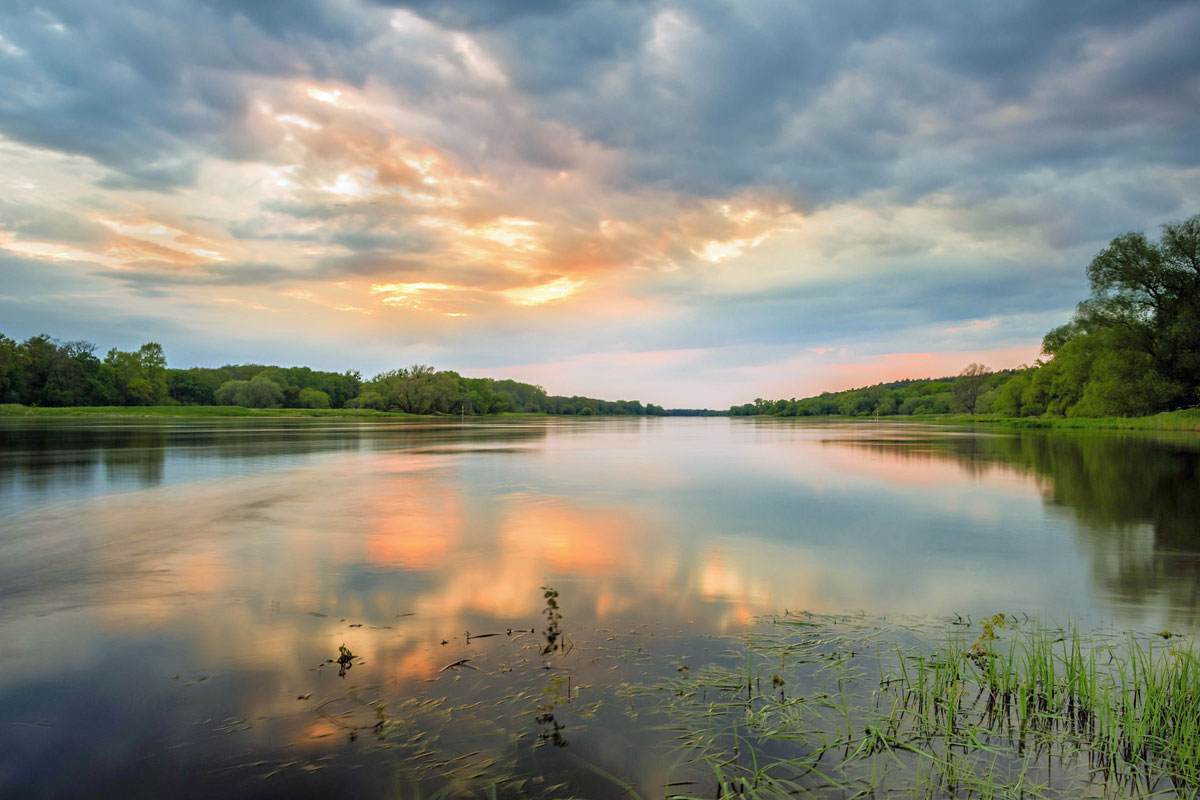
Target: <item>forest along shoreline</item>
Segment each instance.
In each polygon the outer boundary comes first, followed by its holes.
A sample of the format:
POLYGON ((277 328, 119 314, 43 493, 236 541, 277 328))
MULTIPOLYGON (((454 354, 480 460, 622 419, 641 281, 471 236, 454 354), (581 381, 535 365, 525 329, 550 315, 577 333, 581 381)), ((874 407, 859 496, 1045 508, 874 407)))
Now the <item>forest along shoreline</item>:
POLYGON ((725 410, 667 408, 637 401, 549 395, 543 387, 508 379, 472 378, 420 364, 383 372, 366 381, 358 371, 335 372, 251 364, 171 369, 160 344, 150 341, 135 351, 110 350, 102 360, 88 341, 63 342, 43 334, 19 343, 0 333, 0 415, 97 413, 175 416, 237 416, 266 411, 287 416, 369 416, 376 412, 422 415, 496 416, 510 413, 573 416, 736 416, 896 418, 952 423, 1013 424, 1028 427, 1200 430, 1200 213, 1184 221, 1164 224, 1157 243, 1136 231, 1114 238, 1085 269, 1092 290, 1069 322, 1045 334, 1041 357, 1034 365, 996 371, 972 362, 957 377, 901 380, 803 398, 755 401, 725 410))
MULTIPOLYGON (((461 415, 453 413, 415 414, 407 412, 352 408, 250 408, 238 406, 88 406, 45 407, 17 404, 0 404, 0 418, 28 417, 49 418, 160 418, 169 419, 237 417, 289 419, 456 419, 461 415)), ((954 413, 907 416, 873 417, 829 415, 799 417, 795 420, 806 422, 908 424, 921 423, 961 426, 979 426, 988 428, 1200 432, 1200 409, 1183 409, 1138 417, 1016 417, 994 414, 967 415, 954 413)), ((493 419, 531 419, 567 416, 548 412, 501 412, 486 416, 493 419)), ((650 416, 692 417, 731 416, 725 413, 674 413, 669 409, 666 414, 650 416)), ((612 414, 582 414, 572 418, 617 419, 646 415, 612 414)), ((788 418, 773 414, 760 414, 749 418, 788 418)))
MULTIPOLYGON (((1041 357, 1032 366, 996 371, 974 362, 954 378, 903 380, 797 399, 767 400, 763 398, 729 409, 731 415, 890 417, 938 415, 956 412, 972 417, 985 414, 1000 418, 1043 419, 1100 419, 1153 417, 1161 412, 1190 409, 1193 420, 1200 397, 1200 214, 1183 221, 1163 224, 1160 240, 1152 242, 1141 232, 1131 232, 1113 239, 1086 268, 1091 291, 1069 322, 1048 332, 1043 339, 1041 357)), ((1185 414, 1167 421, 1174 424, 1189 417, 1185 414)), ((1158 427, 1147 423, 1127 427, 1158 427)))

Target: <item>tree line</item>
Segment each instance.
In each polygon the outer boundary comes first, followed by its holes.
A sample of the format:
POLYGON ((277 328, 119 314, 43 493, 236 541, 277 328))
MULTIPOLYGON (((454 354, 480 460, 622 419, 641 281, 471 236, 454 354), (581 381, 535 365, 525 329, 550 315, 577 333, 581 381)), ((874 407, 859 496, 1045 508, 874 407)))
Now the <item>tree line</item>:
POLYGON ((784 416, 831 416, 872 417, 877 416, 946 414, 955 412, 986 413, 993 411, 992 405, 1001 387, 1018 373, 1014 370, 992 372, 982 365, 973 364, 959 377, 912 379, 889 382, 837 392, 825 392, 816 396, 796 399, 766 400, 758 397, 751 403, 731 407, 728 413, 733 416, 767 415, 784 416))
POLYGON ((634 400, 613 401, 577 396, 549 396, 543 387, 508 379, 470 378, 424 365, 388 371, 365 381, 358 371, 332 372, 306 368, 248 364, 217 367, 168 368, 162 346, 152 341, 131 352, 111 348, 101 359, 94 344, 86 341, 59 341, 44 333, 19 342, 0 333, 0 402, 37 406, 241 406, 249 408, 356 408, 424 414, 492 415, 507 412, 565 415, 668 415, 663 407, 634 400))
POLYGON ((937 414, 955 412, 1000 414, 1021 417, 1050 415, 1076 417, 1137 416, 1196 405, 1200 398, 1200 214, 1186 220, 1164 224, 1157 242, 1136 231, 1115 238, 1087 266, 1091 295, 1079 304, 1071 321, 1045 334, 1041 357, 1031 366, 992 373, 980 364, 971 364, 957 377, 899 381, 798 399, 772 401, 761 399, 729 409, 731 415, 826 416, 877 416, 937 414))

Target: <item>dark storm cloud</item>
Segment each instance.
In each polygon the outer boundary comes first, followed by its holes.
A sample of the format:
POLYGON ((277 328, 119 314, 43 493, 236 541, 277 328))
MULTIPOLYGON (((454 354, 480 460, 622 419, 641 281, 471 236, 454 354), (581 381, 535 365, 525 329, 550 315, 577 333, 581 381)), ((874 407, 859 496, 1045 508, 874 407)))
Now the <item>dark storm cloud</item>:
POLYGON ((902 200, 988 178, 1038 169, 1083 170, 1102 162, 1200 164, 1200 9, 1188 2, 1052 4, 881 3, 710 2, 685 4, 594 2, 239 3, 235 2, 105 3, 60 1, 47 11, 30 2, 9 3, 0 14, 0 36, 20 53, 0 53, 0 133, 29 144, 90 156, 114 170, 109 187, 167 189, 191 183, 201 156, 250 157, 261 147, 240 125, 248 107, 245 76, 329 79, 360 85, 373 75, 408 97, 428 100, 478 126, 473 132, 518 159, 554 168, 568 162, 497 105, 482 113, 454 109, 455 84, 415 56, 386 46, 388 11, 404 7, 442 25, 478 35, 538 116, 571 124, 592 140, 626 153, 631 168, 624 180, 715 196, 762 184, 776 186, 811 208, 884 188, 902 200), (993 114, 1011 107, 1011 119, 993 114))
POLYGON ((227 263, 207 264, 202 267, 187 267, 167 266, 159 262, 129 264, 126 268, 115 270, 93 271, 92 276, 120 282, 148 296, 166 296, 168 287, 189 286, 212 286, 243 287, 277 285, 289 281, 296 281, 300 273, 277 265, 257 263, 227 263))
MULTIPOLYGON (((848 345, 857 342, 885 342, 884 347, 894 347, 905 332, 931 328, 947 328, 971 320, 1018 315, 1037 317, 1062 311, 1064 323, 1086 287, 1081 275, 1046 269, 1044 265, 1009 264, 1006 269, 982 276, 972 270, 948 268, 937 273, 913 268, 895 270, 885 279, 850 281, 832 279, 797 288, 742 293, 692 294, 674 299, 691 323, 675 326, 680 332, 653 336, 659 347, 718 347, 753 344, 791 346, 830 342, 848 345)), ((1041 338, 1045 327, 1018 330, 1007 324, 1003 337, 1010 342, 1041 338)))
POLYGON ((358 252, 374 251, 395 254, 408 254, 429 252, 434 246, 434 237, 425 232, 385 233, 370 231, 347 231, 333 234, 329 239, 330 243, 358 252))
POLYGON ((103 225, 82 218, 77 214, 62 210, 33 204, 0 200, 0 228, 8 230, 22 239, 60 242, 79 245, 97 245, 112 237, 112 232, 103 225))
MULTIPOLYGON (((90 269, 91 276, 125 284, 142 294, 150 296, 166 296, 172 287, 197 286, 224 287, 266 287, 320 281, 338 281, 354 278, 397 281, 436 280, 439 274, 443 277, 452 277, 458 286, 488 286, 497 282, 497 276, 487 269, 458 269, 451 272, 439 272, 429 261, 401 256, 390 250, 372 250, 322 258, 312 267, 290 268, 275 264, 253 262, 233 263, 207 263, 196 266, 180 266, 154 262, 131 263, 120 269, 90 269)), ((512 285, 510 280, 501 286, 512 285)))
POLYGON ((192 3, 181 0, 147 3, 96 3, 89 0, 65 0, 46 7, 20 0, 0 6, 0 32, 9 48, 0 48, 0 133, 35 147, 88 156, 117 173, 105 182, 109 188, 146 188, 167 190, 192 183, 196 161, 204 155, 243 156, 252 148, 238 128, 249 100, 241 82, 248 75, 287 77, 299 74, 320 77, 334 72, 348 83, 365 78, 367 72, 334 52, 366 38, 369 21, 343 12, 339 3, 192 3))
POLYGON ((489 0, 460 0, 456 2, 441 2, 437 0, 418 0, 414 3, 401 0, 369 0, 375 4, 386 7, 408 7, 441 24, 470 29, 487 28, 533 17, 554 17, 568 12, 577 4, 570 0, 526 0, 508 3, 489 0))
MULTIPOLYGON (((500 242, 482 258, 453 247, 462 230, 505 215, 533 218, 549 230, 646 228, 610 266, 645 296, 658 274, 623 269, 636 263, 672 262, 682 269, 655 300, 664 319, 535 329, 526 317, 462 320, 462 340, 511 363, 515 352, 744 346, 793 346, 852 340, 888 343, 973 319, 1066 312, 1084 295, 1083 266, 1109 237, 1200 211, 1200 6, 1193 2, 1008 3, 746 0, 722 2, 297 0, 293 2, 152 0, 0 2, 0 137, 37 148, 85 156, 105 168, 95 187, 99 205, 75 189, 84 171, 62 166, 74 183, 46 201, 8 196, 0 207, 0 232, 19 243, 61 243, 97 253, 108 235, 99 209, 157 212, 145 190, 171 192, 209 220, 198 253, 220 248, 218 229, 237 240, 222 262, 192 267, 138 262, 120 270, 57 262, 0 260, 4 314, 44 315, 56 334, 74 308, 100 332, 101 302, 54 303, 75 291, 127 290, 154 298, 178 297, 189 287, 279 287, 306 281, 429 281, 485 289, 506 288, 504 257, 500 242), (700 294, 705 229, 667 236, 687 208, 718 207, 741 193, 778 195, 805 214, 801 233, 819 238, 824 210, 913 213, 884 232, 845 222, 835 245, 866 253, 835 282, 810 279, 803 258, 751 291, 700 294), (416 176, 366 183, 426 148, 445 166, 445 212, 414 200, 416 176), (273 184, 258 164, 232 170, 212 160, 257 161, 297 173, 273 184), (365 200, 329 192, 343 173, 364 183, 365 200), (575 193, 545 190, 557 170, 574 171, 575 193), (307 90, 346 88, 347 105, 323 104, 307 90), (221 205, 244 176, 251 204, 221 205), (489 187, 456 194, 459 178, 489 187), (392 192, 391 201, 372 205, 375 190, 392 192), (426 212, 447 226, 421 228, 426 212), (455 217, 463 197, 479 201, 455 217)), ((609 290, 597 271, 577 296, 609 290)), ((31 169, 30 194, 53 186, 31 169)), ((762 267, 735 258, 713 270, 762 267)))
POLYGON ((429 259, 402 255, 391 249, 360 252, 324 258, 307 277, 313 279, 337 281, 355 278, 365 278, 381 282, 412 282, 417 281, 448 282, 457 287, 476 289, 502 289, 522 284, 511 276, 483 267, 461 267, 450 269, 433 264, 429 259))
POLYGON ((259 204, 263 210, 303 219, 329 220, 347 214, 345 204, 340 203, 285 200, 267 200, 259 204))
POLYGON ((0 333, 21 340, 46 332, 63 340, 85 339, 110 343, 132 340, 185 335, 187 329, 168 318, 123 310, 106 297, 107 282, 85 272, 91 265, 68 262, 49 263, 43 260, 24 258, 0 251, 0 276, 4 277, 0 289, 0 333), (70 275, 70 287, 64 291, 63 275, 70 275))
POLYGON ((921 4, 705 3, 618 8, 599 26, 591 15, 597 4, 576 4, 558 14, 512 18, 483 34, 509 67, 519 89, 537 97, 545 114, 575 123, 588 137, 628 153, 633 167, 628 179, 712 196, 759 184, 776 185, 809 209, 882 189, 902 203, 932 192, 966 190, 979 181, 1003 182, 1030 170, 1071 173, 1113 164, 1133 169, 1148 164, 1195 166, 1200 160, 1200 9, 1188 3, 970 4, 945 2, 921 4), (576 47, 576 41, 604 30, 611 48, 576 47), (663 58, 654 54, 654 36, 665 37, 663 58))

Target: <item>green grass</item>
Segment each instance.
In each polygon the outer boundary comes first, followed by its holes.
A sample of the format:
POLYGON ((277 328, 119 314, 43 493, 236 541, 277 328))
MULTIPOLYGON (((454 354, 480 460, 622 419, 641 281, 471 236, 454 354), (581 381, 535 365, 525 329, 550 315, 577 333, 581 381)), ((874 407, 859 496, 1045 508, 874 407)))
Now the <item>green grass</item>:
POLYGON ((431 694, 396 693, 383 684, 350 686, 317 704, 312 712, 339 732, 393 753, 396 797, 469 798, 641 797, 668 800, 764 800, 768 798, 956 798, 1044 800, 1074 798, 1200 798, 1200 659, 1189 638, 1170 633, 1140 634, 1054 625, 998 614, 979 621, 787 614, 764 619, 742 635, 712 637, 710 646, 652 654, 633 630, 626 636, 609 632, 547 658, 545 646, 558 638, 533 628, 487 638, 471 653, 469 673, 443 670, 431 694), (636 737, 636 749, 608 754, 596 742, 636 737), (647 762, 651 770, 631 769, 631 759, 647 762))
POLYGON ((416 416, 399 412, 384 412, 368 409, 253 409, 236 406, 109 406, 87 407, 33 407, 16 404, 0 404, 0 416, 79 417, 280 417, 288 418, 307 417, 358 417, 381 418, 411 417, 416 416))
MULTIPOLYGON (((925 423, 955 425, 972 425, 1030 429, 1115 430, 1200 431, 1200 408, 1191 408, 1139 417, 1113 417, 1091 418, 1063 417, 1013 417, 995 414, 968 415, 964 414, 899 415, 881 416, 877 422, 906 423, 925 423)), ((782 417, 775 415, 759 415, 747 419, 784 419, 806 421, 875 423, 875 419, 871 417, 855 417, 835 415, 825 416, 782 417)))
POLYGON ((795 796, 960 798, 1200 797, 1200 661, 1192 644, 1174 637, 1090 632, 997 615, 979 625, 916 631, 882 620, 790 614, 773 619, 767 631, 745 636, 724 660, 651 689, 635 688, 635 697, 651 691, 669 719, 664 727, 677 747, 675 782, 716 788, 673 797, 758 798, 795 796))
MULTIPOLYGON (((379 411, 371 409, 316 409, 294 408, 254 409, 237 406, 206 406, 192 405, 170 406, 106 406, 84 407, 41 407, 16 404, 0 404, 0 417, 25 416, 52 417, 263 417, 298 418, 302 417, 405 418, 458 419, 459 414, 436 414, 420 415, 397 411, 379 411)), ((503 412, 496 415, 470 418, 475 419, 516 418, 539 418, 553 416, 543 412, 503 412)), ((633 415, 557 415, 564 419, 641 418, 633 415)))
POLYGON ((1081 429, 1106 430, 1147 430, 1200 431, 1200 409, 1185 409, 1140 417, 1114 417, 1092 418, 1062 417, 1011 417, 989 414, 971 415, 946 415, 911 417, 890 417, 886 419, 900 419, 938 423, 998 426, 1018 428, 1081 429))

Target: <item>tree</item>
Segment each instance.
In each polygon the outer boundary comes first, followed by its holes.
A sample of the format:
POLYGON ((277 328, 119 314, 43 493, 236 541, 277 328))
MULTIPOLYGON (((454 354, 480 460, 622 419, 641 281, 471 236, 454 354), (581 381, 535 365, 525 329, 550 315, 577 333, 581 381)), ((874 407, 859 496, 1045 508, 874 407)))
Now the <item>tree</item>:
POLYGON ((253 379, 228 381, 220 386, 215 393, 215 398, 218 404, 243 406, 249 408, 275 408, 281 405, 283 398, 283 391, 274 381, 263 375, 256 375, 253 379))
POLYGON ((62 372, 68 368, 67 362, 69 357, 64 349, 48 335, 42 334, 30 338, 23 343, 25 373, 22 378, 24 401, 32 405, 49 406, 61 406, 70 404, 71 394, 63 388, 62 372))
POLYGON ((17 403, 22 401, 22 390, 27 364, 27 355, 22 346, 12 339, 0 334, 0 403, 17 403))
POLYGON ((122 405, 153 405, 167 399, 166 362, 161 345, 151 342, 143 345, 135 352, 110 349, 103 363, 115 371, 115 401, 122 405))
POLYGON ((200 370, 193 369, 189 370, 169 370, 166 379, 168 395, 177 402, 184 405, 212 405, 215 401, 213 387, 200 370))
POLYGON ((963 370, 955 381, 952 388, 953 401, 956 407, 972 415, 975 414, 980 398, 987 389, 987 378, 991 373, 987 367, 978 363, 972 363, 963 370))
POLYGON ((328 394, 322 391, 311 388, 305 388, 299 391, 298 400, 301 407, 306 408, 312 408, 325 409, 330 408, 330 398, 328 394))
POLYGON ((1160 406, 1195 400, 1200 381, 1200 214, 1184 221, 1164 224, 1159 242, 1150 242, 1143 233, 1132 232, 1116 238, 1094 258, 1087 270, 1092 296, 1078 307, 1074 323, 1085 333, 1108 329, 1120 338, 1120 347, 1141 351, 1151 358, 1155 369, 1165 382, 1161 388, 1172 386, 1178 391, 1174 397, 1158 398, 1160 406))
POLYGON ((1029 380, 1027 376, 1022 374, 1014 377, 1007 381, 999 390, 993 402, 992 408, 993 412, 1009 416, 1021 416, 1022 394, 1028 384, 1029 380))
POLYGON ((1135 351, 1120 351, 1113 349, 1101 349, 1093 361, 1088 379, 1078 402, 1066 411, 1068 416, 1091 417, 1114 416, 1133 416, 1150 414, 1158 408, 1164 396, 1170 396, 1177 388, 1169 385, 1155 370, 1153 362, 1147 354, 1135 351))

